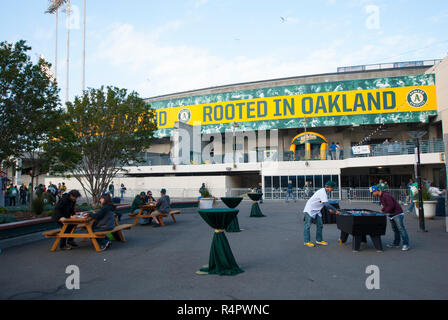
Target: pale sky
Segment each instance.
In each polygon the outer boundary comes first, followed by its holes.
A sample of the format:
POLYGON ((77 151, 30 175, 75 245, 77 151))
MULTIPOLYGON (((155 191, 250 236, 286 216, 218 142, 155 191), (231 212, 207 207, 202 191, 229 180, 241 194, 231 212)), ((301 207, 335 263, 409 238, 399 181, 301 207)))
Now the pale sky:
MULTIPOLYGON (((444 0, 429 0, 425 2, 414 0, 319 0, 314 1, 286 0, 267 1, 261 0, 174 0, 161 1, 140 0, 87 0, 86 81, 87 87, 97 88, 103 85, 112 85, 136 91, 144 98, 182 91, 235 83, 312 74, 336 72, 337 67, 341 66, 444 58, 448 51, 448 2, 444 0)), ((0 41, 14 42, 24 38, 31 47, 34 58, 41 54, 50 62, 54 63, 55 37, 55 16, 44 13, 49 2, 45 0, 32 0, 12 1, 0 0, 0 41)), ((81 93, 82 13, 83 0, 71 0, 74 9, 71 23, 70 48, 70 99, 81 93)), ((58 75, 62 101, 65 101, 66 53, 67 32, 64 13, 60 12, 58 34, 58 75)))

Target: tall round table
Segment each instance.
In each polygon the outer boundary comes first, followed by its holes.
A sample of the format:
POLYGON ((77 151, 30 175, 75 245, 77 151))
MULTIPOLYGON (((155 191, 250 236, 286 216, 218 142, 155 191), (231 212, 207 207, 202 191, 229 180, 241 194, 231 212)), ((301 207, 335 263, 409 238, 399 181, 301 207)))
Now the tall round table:
MULTIPOLYGON (((242 197, 222 197, 220 198, 228 208, 235 208, 240 204, 243 199, 242 197)), ((241 230, 239 226, 239 224, 237 214, 225 230, 227 232, 240 232, 241 230)))
POLYGON ((253 204, 252 204, 250 217, 265 217, 265 215, 263 215, 259 206, 258 202, 262 197, 263 194, 261 193, 248 193, 249 198, 252 200, 253 200, 253 204))
POLYGON ((235 275, 244 272, 237 264, 232 252, 224 231, 240 211, 238 209, 226 208, 213 208, 211 209, 199 209, 198 211, 200 215, 209 226, 215 229, 210 251, 209 260, 209 264, 202 267, 196 274, 206 274, 235 275))

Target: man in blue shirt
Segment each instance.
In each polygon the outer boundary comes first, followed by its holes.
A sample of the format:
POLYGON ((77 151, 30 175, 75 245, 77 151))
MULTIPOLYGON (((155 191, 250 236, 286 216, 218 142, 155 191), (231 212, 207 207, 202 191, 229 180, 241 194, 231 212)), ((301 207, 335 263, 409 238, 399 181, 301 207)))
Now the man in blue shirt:
POLYGON ((329 147, 330 150, 331 160, 335 160, 336 158, 336 152, 337 146, 333 141, 332 143, 329 147))

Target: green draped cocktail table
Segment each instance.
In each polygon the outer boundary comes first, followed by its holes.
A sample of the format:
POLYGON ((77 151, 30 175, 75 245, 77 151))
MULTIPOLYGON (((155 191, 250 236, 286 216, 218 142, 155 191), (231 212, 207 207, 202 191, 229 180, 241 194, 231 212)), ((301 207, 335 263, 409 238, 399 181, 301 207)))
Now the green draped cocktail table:
POLYGON ((250 217, 265 217, 265 215, 263 215, 259 206, 258 202, 262 197, 263 194, 261 193, 248 193, 249 198, 254 201, 252 205, 250 217))
POLYGON ((199 209, 198 211, 200 215, 208 225, 215 229, 210 251, 209 260, 209 264, 201 268, 196 274, 208 274, 231 275, 235 275, 244 272, 237 264, 234 257, 224 231, 239 212, 239 209, 225 208, 213 208, 211 209, 199 209))
MULTIPOLYGON (((221 197, 221 200, 230 208, 235 208, 240 204, 243 199, 242 197, 221 197)), ((224 230, 227 232, 240 232, 241 230, 239 226, 238 218, 236 215, 235 217, 231 222, 227 228, 224 230)))

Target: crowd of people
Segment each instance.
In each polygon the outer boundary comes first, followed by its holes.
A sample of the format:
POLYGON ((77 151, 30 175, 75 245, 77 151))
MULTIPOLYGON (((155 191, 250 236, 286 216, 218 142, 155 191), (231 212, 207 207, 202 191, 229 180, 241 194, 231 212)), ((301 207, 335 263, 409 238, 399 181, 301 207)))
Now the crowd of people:
MULTIPOLYGON (((22 183, 19 188, 17 185, 9 184, 6 188, 6 190, 4 194, 5 206, 15 206, 26 205, 30 203, 32 186, 30 182, 28 185, 22 183)), ((53 205, 60 199, 67 189, 64 182, 58 184, 57 186, 50 182, 47 188, 44 184, 40 184, 34 188, 35 194, 39 196, 43 196, 45 203, 53 205)))

